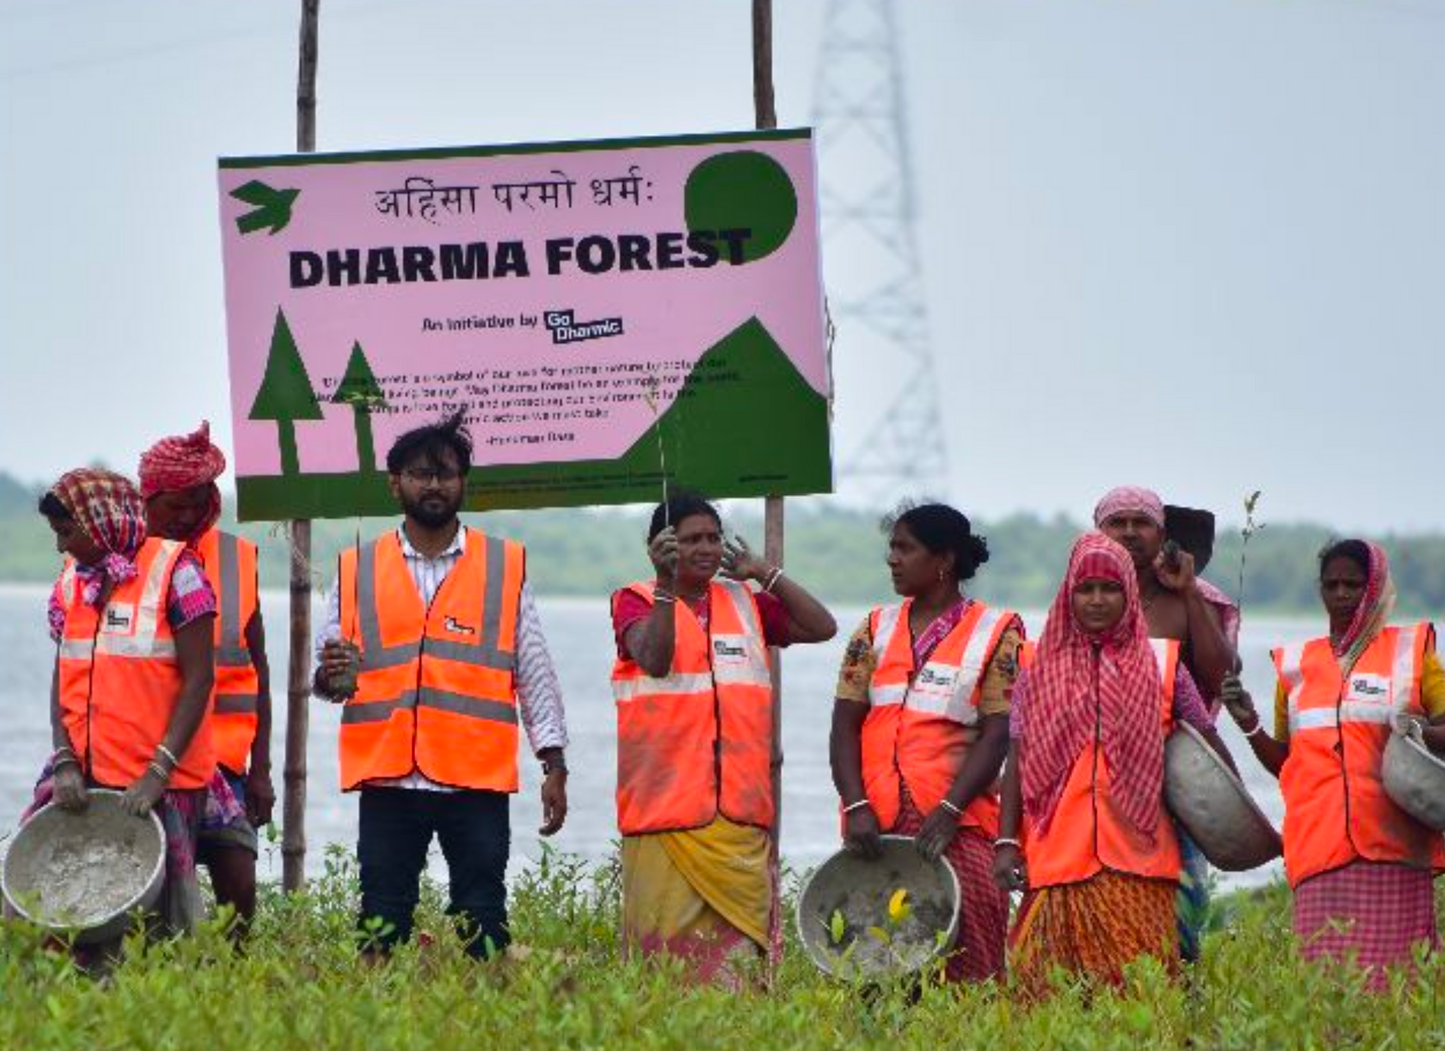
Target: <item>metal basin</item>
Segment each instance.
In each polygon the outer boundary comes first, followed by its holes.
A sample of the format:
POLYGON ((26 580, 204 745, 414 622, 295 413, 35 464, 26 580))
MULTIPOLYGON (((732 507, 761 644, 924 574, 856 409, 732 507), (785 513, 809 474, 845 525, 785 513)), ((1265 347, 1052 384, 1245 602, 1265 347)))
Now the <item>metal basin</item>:
POLYGON ((87 810, 70 814, 53 802, 35 813, 16 833, 0 867, 0 888, 6 901, 23 917, 56 933, 72 935, 77 943, 88 944, 110 940, 128 930, 134 909, 148 910, 156 904, 163 885, 166 854, 164 830, 156 814, 140 819, 125 813, 119 805, 121 793, 109 790, 91 790, 87 810))
POLYGON ((840 850, 809 876, 800 893, 796 911, 798 934, 806 952, 818 968, 829 975, 857 980, 902 975, 917 971, 952 946, 959 922, 960 890, 956 875, 943 858, 929 864, 919 855, 913 837, 883 836, 883 857, 869 861, 840 850), (906 910, 890 917, 890 903, 899 891, 907 891, 906 910))
POLYGON ((1382 767, 1382 779, 1387 793, 1396 805, 1426 826, 1437 831, 1445 831, 1445 762, 1432 754, 1424 744, 1419 724, 1408 716, 1397 716, 1385 750, 1382 767))
POLYGON ((1236 872, 1253 869, 1282 855, 1282 838, 1248 793, 1247 789, 1193 727, 1180 723, 1171 733, 1165 744, 1165 792, 1168 809, 1187 830, 1213 866, 1224 871, 1236 872))

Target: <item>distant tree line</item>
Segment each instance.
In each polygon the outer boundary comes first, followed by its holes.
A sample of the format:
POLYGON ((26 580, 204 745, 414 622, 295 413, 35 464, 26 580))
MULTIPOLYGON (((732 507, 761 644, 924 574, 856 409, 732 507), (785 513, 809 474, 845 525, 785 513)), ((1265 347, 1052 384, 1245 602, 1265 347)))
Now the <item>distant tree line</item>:
MULTIPOLYGON (((556 595, 604 596, 615 587, 650 573, 644 550, 646 513, 632 509, 563 509, 466 515, 471 523, 527 542, 529 578, 540 593, 556 595)), ((885 540, 877 513, 838 507, 810 499, 790 502, 787 514, 787 568, 830 602, 862 605, 885 601, 891 593, 884 563, 885 540)), ((1053 596, 1071 544, 1082 527, 1068 518, 1017 514, 999 520, 975 522, 975 530, 988 538, 991 556, 970 588, 983 599, 1031 611, 1046 608, 1053 596)), ((1295 614, 1317 610, 1317 553, 1336 533, 1319 524, 1268 523, 1249 542, 1246 587, 1247 610, 1295 614)), ((0 472, 0 581, 52 581, 59 563, 48 528, 35 510, 39 490, 0 472)), ((1391 555, 1403 615, 1445 616, 1445 532, 1376 536, 1391 555)), ((334 578, 336 556, 343 547, 395 524, 394 518, 316 522, 313 541, 313 574, 319 588, 334 578)), ((262 587, 285 588, 288 572, 285 530, 270 524, 248 524, 236 528, 262 545, 262 587)), ((1206 577, 1236 596, 1241 539, 1236 526, 1221 526, 1206 577)), ((760 501, 724 503, 726 527, 743 535, 757 549, 763 545, 760 501)))

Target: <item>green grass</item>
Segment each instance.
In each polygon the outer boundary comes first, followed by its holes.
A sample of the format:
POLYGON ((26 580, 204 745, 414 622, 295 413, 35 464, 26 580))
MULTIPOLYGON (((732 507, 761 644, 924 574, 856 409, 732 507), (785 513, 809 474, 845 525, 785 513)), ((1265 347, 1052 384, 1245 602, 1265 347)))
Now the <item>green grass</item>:
POLYGON ((927 986, 917 998, 901 987, 866 995, 821 977, 792 945, 771 994, 687 988, 677 966, 623 962, 617 950, 617 869, 551 853, 525 872, 512 891, 514 937, 533 948, 527 960, 478 965, 467 959, 446 925, 440 888, 427 884, 418 925, 437 936, 425 950, 405 946, 382 968, 361 966, 354 951, 355 872, 351 858, 337 851, 305 894, 289 898, 268 886, 247 954, 234 955, 218 921, 193 937, 148 948, 133 938, 126 961, 103 983, 82 976, 23 925, 0 925, 0 1047, 29 1049, 302 1048, 747 1048, 1131 1048, 1445 1048, 1445 955, 1426 961, 1413 979, 1398 975, 1388 995, 1367 995, 1355 974, 1301 965, 1290 943, 1288 893, 1281 887, 1223 898, 1201 962, 1185 982, 1170 981, 1152 960, 1135 965, 1126 994, 1094 993, 1064 981, 1054 999, 1025 1011, 1001 989, 927 986))

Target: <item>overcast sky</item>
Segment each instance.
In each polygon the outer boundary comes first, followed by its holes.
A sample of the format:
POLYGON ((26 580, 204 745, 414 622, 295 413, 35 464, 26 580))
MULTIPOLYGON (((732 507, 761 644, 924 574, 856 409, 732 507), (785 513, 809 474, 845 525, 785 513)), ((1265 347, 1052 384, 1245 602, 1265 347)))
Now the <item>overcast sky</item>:
MULTIPOLYGON (((1445 135, 1445 0, 908 0, 898 5, 924 278, 952 475, 931 488, 983 517, 1024 509, 1084 516, 1102 488, 1135 481, 1233 517, 1244 492, 1263 488, 1266 519, 1316 519, 1359 530, 1445 528, 1445 490, 1439 468, 1445 315, 1445 135)), ((294 147, 296 0, 3 0, 0 16, 0 469, 37 481, 95 457, 129 469, 149 441, 209 417, 224 442, 229 434, 215 164, 218 155, 287 152, 294 147)), ((529 0, 525 3, 323 0, 318 145, 323 150, 582 138, 748 128, 753 123, 747 0, 529 0)), ((783 126, 809 123, 825 0, 775 0, 777 105, 783 126)), ((845 327, 838 335, 835 445, 844 456, 863 441, 897 364, 860 351, 845 327)), ((859 265, 825 249, 825 271, 859 265)))

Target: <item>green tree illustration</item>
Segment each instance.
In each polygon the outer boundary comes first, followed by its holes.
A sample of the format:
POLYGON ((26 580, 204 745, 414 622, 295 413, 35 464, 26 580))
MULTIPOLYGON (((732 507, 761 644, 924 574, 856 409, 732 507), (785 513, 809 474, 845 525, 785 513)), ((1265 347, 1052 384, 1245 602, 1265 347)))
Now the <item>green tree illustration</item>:
POLYGON ((292 476, 300 473, 295 430, 295 420, 322 420, 323 416, 302 358, 283 311, 278 308, 264 376, 248 415, 249 420, 271 420, 277 423, 283 476, 292 476))
POLYGON ((353 410, 359 471, 364 473, 376 470, 376 458, 371 417, 373 409, 387 406, 384 394, 358 341, 354 343, 343 378, 331 401, 336 404, 349 404, 353 410))

